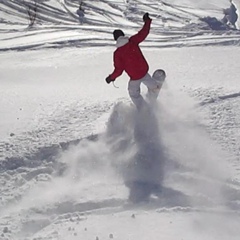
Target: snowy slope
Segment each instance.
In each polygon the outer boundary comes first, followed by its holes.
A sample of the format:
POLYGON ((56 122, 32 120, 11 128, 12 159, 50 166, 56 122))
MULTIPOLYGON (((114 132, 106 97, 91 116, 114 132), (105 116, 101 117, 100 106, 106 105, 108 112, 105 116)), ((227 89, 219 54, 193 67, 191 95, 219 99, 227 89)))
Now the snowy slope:
MULTIPOLYGON (((79 23, 76 13, 79 4, 78 0, 56 0, 42 1, 38 6, 36 23, 29 28, 25 1, 3 0, 0 4, 0 54, 1 58, 0 77, 0 239, 16 240, 69 239, 159 239, 172 240, 179 239, 232 240, 239 239, 240 187, 239 157, 240 153, 240 130, 239 31, 209 31, 200 28, 199 17, 207 16, 222 17, 222 9, 228 7, 228 1, 222 0, 201 1, 185 0, 172 1, 118 0, 84 0, 85 15, 83 24, 79 23), (138 116, 131 104, 127 92, 128 75, 124 74, 115 82, 116 87, 106 84, 104 79, 112 70, 112 53, 115 49, 111 32, 116 28, 122 28, 128 36, 142 27, 142 16, 147 10, 152 17, 153 23, 150 35, 141 46, 150 66, 150 74, 159 67, 166 70, 167 78, 156 105, 149 113, 138 116), (128 202, 129 184, 133 179, 149 179, 154 182, 163 181, 163 188, 151 196, 149 202, 134 204, 128 202), (135 166, 134 162, 142 157, 156 161, 161 160, 158 165, 135 166), (153 145, 149 140, 149 134, 155 140, 153 145)), ((236 5, 240 7, 239 1, 235 0, 236 5)))
POLYGON ((198 29, 199 17, 212 16, 222 19, 222 9, 229 6, 225 1, 212 1, 212 3, 194 3, 194 1, 184 1, 180 4, 169 1, 126 1, 122 0, 114 1, 102 1, 84 0, 84 9, 85 13, 84 24, 80 25, 76 12, 79 1, 61 1, 53 0, 45 1, 37 6, 36 25, 30 29, 26 28, 29 21, 27 10, 26 3, 13 0, 9 0, 0 2, 0 11, 3 16, 1 23, 2 28, 1 41, 1 51, 45 48, 57 48, 69 46, 80 47, 112 45, 112 38, 111 34, 114 28, 125 28, 127 33, 133 33, 138 29, 142 21, 141 17, 144 12, 150 11, 155 20, 153 24, 154 28, 145 45, 149 46, 148 42, 151 41, 151 45, 160 46, 191 46, 234 43, 239 45, 239 32, 232 33, 228 36, 221 32, 214 33, 198 29))

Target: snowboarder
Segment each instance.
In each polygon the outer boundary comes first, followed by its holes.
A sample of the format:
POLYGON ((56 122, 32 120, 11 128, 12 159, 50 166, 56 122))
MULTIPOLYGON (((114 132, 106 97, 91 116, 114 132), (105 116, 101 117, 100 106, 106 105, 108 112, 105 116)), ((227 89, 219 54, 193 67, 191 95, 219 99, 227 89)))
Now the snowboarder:
POLYGON ((232 0, 229 0, 230 4, 230 7, 226 9, 223 10, 224 15, 224 19, 223 17, 222 22, 225 24, 231 24, 235 29, 236 27, 236 22, 238 18, 238 16, 236 12, 237 12, 237 9, 235 5, 234 5, 232 0))
POLYGON ((84 9, 82 8, 82 4, 84 3, 81 2, 77 11, 76 12, 79 17, 79 21, 82 25, 84 21, 84 9))
POLYGON ((137 109, 141 109, 145 101, 140 93, 140 87, 141 83, 147 86, 148 90, 148 97, 151 99, 156 98, 159 92, 160 87, 159 83, 150 76, 148 72, 149 68, 148 64, 141 51, 139 44, 148 36, 150 29, 152 19, 150 18, 148 13, 145 13, 143 17, 144 25, 140 31, 136 34, 130 37, 131 38, 126 37, 123 31, 119 29, 114 30, 113 35, 116 42, 116 46, 117 48, 114 53, 114 71, 105 79, 108 84, 113 81, 123 73, 123 71, 126 71, 130 78, 128 85, 128 90, 130 97, 135 105, 136 105, 137 109))

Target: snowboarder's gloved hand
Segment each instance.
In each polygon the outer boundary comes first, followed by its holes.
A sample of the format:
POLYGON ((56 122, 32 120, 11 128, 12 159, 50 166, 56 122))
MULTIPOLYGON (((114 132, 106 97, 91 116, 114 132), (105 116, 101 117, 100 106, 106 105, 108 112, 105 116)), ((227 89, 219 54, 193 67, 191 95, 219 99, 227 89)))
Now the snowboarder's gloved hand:
POLYGON ((151 20, 150 16, 149 18, 149 13, 145 13, 143 16, 143 21, 146 22, 147 20, 151 20))
POLYGON ((111 79, 110 75, 105 79, 108 84, 116 79, 111 79))

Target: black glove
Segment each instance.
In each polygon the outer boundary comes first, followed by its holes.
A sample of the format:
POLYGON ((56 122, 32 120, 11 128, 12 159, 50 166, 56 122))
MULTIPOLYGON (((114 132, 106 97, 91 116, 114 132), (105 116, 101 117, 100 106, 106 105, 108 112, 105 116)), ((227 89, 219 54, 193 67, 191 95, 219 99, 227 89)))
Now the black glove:
POLYGON ((105 79, 108 84, 112 81, 116 80, 115 79, 111 79, 110 75, 105 79))
POLYGON ((149 18, 149 13, 145 13, 143 16, 143 21, 146 22, 147 20, 151 20, 150 16, 149 18))

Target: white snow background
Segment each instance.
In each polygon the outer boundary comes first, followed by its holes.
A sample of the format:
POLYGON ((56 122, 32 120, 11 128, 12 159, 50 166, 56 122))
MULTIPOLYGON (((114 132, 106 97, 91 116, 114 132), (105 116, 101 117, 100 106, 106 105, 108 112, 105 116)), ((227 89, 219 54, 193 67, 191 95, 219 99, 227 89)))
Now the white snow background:
MULTIPOLYGON (((100 240, 104 239, 129 240, 161 239, 166 240, 238 240, 240 235, 240 169, 239 165, 240 151, 240 36, 239 31, 212 31, 203 29, 199 17, 209 16, 222 18, 222 9, 229 6, 228 0, 177 0, 156 1, 152 0, 83 0, 84 18, 81 25, 76 12, 79 5, 79 0, 57 0, 39 1, 36 22, 30 29, 25 0, 1 0, 0 5, 0 201, 0 240, 11 240, 49 239, 58 240, 100 240), (141 47, 150 67, 150 73, 159 68, 165 69, 167 78, 152 113, 141 116, 135 121, 136 114, 127 93, 128 76, 124 74, 114 82, 116 86, 106 84, 105 79, 113 70, 112 55, 115 48, 112 33, 113 29, 120 28, 128 35, 136 33, 143 26, 142 17, 145 12, 149 12, 153 20, 151 31, 141 47), (148 202, 133 204, 128 201, 129 188, 124 183, 142 173, 143 177, 163 178, 163 191, 151 197, 148 202), (148 172, 131 171, 131 161, 137 152, 145 156, 161 158, 161 169, 156 169, 155 176, 148 176, 148 172), (140 132, 148 130, 155 140, 153 152, 150 145, 142 149, 149 140, 133 133, 140 122, 140 132)), ((240 8, 240 2, 235 0, 236 7, 240 8)))

